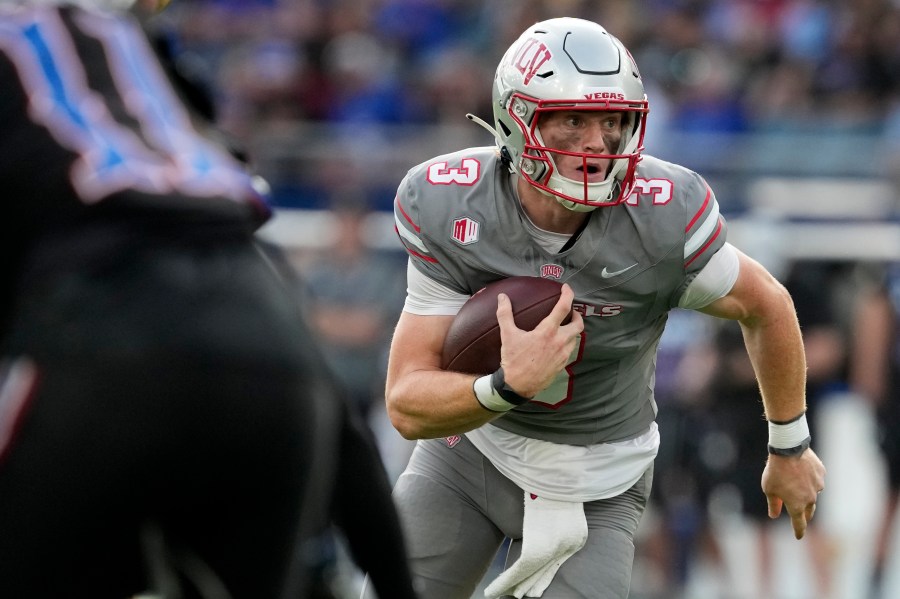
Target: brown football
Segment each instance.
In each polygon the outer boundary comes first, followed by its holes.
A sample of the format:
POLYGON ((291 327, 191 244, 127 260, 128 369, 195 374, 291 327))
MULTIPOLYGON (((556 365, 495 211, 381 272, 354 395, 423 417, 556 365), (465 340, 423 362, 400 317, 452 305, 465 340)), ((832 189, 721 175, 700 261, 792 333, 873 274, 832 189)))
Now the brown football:
MULTIPOLYGON (((515 322, 520 329, 531 331, 552 311, 560 296, 562 284, 553 280, 537 277, 519 276, 499 280, 489 284, 474 294, 462 307, 451 324, 443 346, 442 355, 442 369, 475 374, 490 374, 499 368, 501 340, 499 326, 496 314, 498 293, 504 293, 510 298, 515 322)), ((568 322, 572 313, 563 322, 568 322)))

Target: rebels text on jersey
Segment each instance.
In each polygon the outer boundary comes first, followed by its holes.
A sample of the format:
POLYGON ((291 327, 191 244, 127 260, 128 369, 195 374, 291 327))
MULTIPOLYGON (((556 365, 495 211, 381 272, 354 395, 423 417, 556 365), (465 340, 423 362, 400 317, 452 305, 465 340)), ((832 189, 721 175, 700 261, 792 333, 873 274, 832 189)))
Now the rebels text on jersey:
POLYGON ((569 364, 551 385, 531 401, 492 423, 510 432, 557 443, 585 445, 631 438, 645 431, 656 415, 653 384, 656 351, 668 314, 693 278, 725 242, 726 228, 712 190, 699 175, 683 167, 646 156, 638 166, 635 190, 624 204, 596 209, 575 243, 558 253, 547 252, 535 239, 542 233, 532 224, 517 201, 512 178, 492 146, 446 154, 412 168, 400 185, 395 203, 395 219, 399 236, 415 267, 425 275, 457 292, 470 295, 486 284, 503 277, 523 275, 546 277, 568 283, 575 292, 575 308, 585 316, 585 330, 569 364))

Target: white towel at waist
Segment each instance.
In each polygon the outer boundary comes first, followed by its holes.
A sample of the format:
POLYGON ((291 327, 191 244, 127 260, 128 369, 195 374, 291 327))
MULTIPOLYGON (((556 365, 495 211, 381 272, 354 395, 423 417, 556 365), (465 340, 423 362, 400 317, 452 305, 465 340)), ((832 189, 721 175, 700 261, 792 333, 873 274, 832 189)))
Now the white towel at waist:
POLYGON ((589 533, 582 503, 547 499, 525 491, 524 498, 525 503, 524 512, 522 552, 518 560, 496 578, 485 590, 485 598, 490 599, 511 595, 519 599, 527 595, 531 597, 540 597, 552 581, 563 562, 583 547, 589 533))

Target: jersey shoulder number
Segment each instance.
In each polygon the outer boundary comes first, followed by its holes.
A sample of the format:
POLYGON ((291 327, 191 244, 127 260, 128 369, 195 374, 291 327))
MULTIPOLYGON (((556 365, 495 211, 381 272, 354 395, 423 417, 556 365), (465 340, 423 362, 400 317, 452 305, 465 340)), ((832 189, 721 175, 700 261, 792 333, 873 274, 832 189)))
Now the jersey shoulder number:
POLYGON ((481 163, 477 158, 469 157, 462 157, 456 164, 443 160, 439 160, 428 165, 426 173, 426 180, 433 185, 454 185, 471 186, 476 184, 480 176, 481 168, 481 163))

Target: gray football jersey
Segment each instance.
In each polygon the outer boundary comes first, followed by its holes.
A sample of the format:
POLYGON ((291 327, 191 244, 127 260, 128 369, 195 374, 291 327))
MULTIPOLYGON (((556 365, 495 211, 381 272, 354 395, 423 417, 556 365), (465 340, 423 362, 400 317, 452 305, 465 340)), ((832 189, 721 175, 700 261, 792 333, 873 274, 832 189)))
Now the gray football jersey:
POLYGON ((568 366, 550 386, 529 403, 519 406, 491 424, 521 435, 558 443, 582 445, 626 439, 642 433, 655 418, 654 377, 657 347, 670 309, 676 306, 687 285, 725 241, 726 228, 711 189, 699 175, 683 167, 647 156, 638 165, 635 191, 624 204, 593 210, 587 225, 575 243, 556 254, 545 251, 533 238, 534 226, 522 210, 513 187, 513 182, 495 147, 481 147, 443 155, 412 168, 399 186, 395 204, 395 218, 400 238, 417 270, 457 292, 471 295, 486 284, 501 278, 521 275, 546 277, 570 284, 575 293, 575 308, 584 315, 585 330, 568 366))

